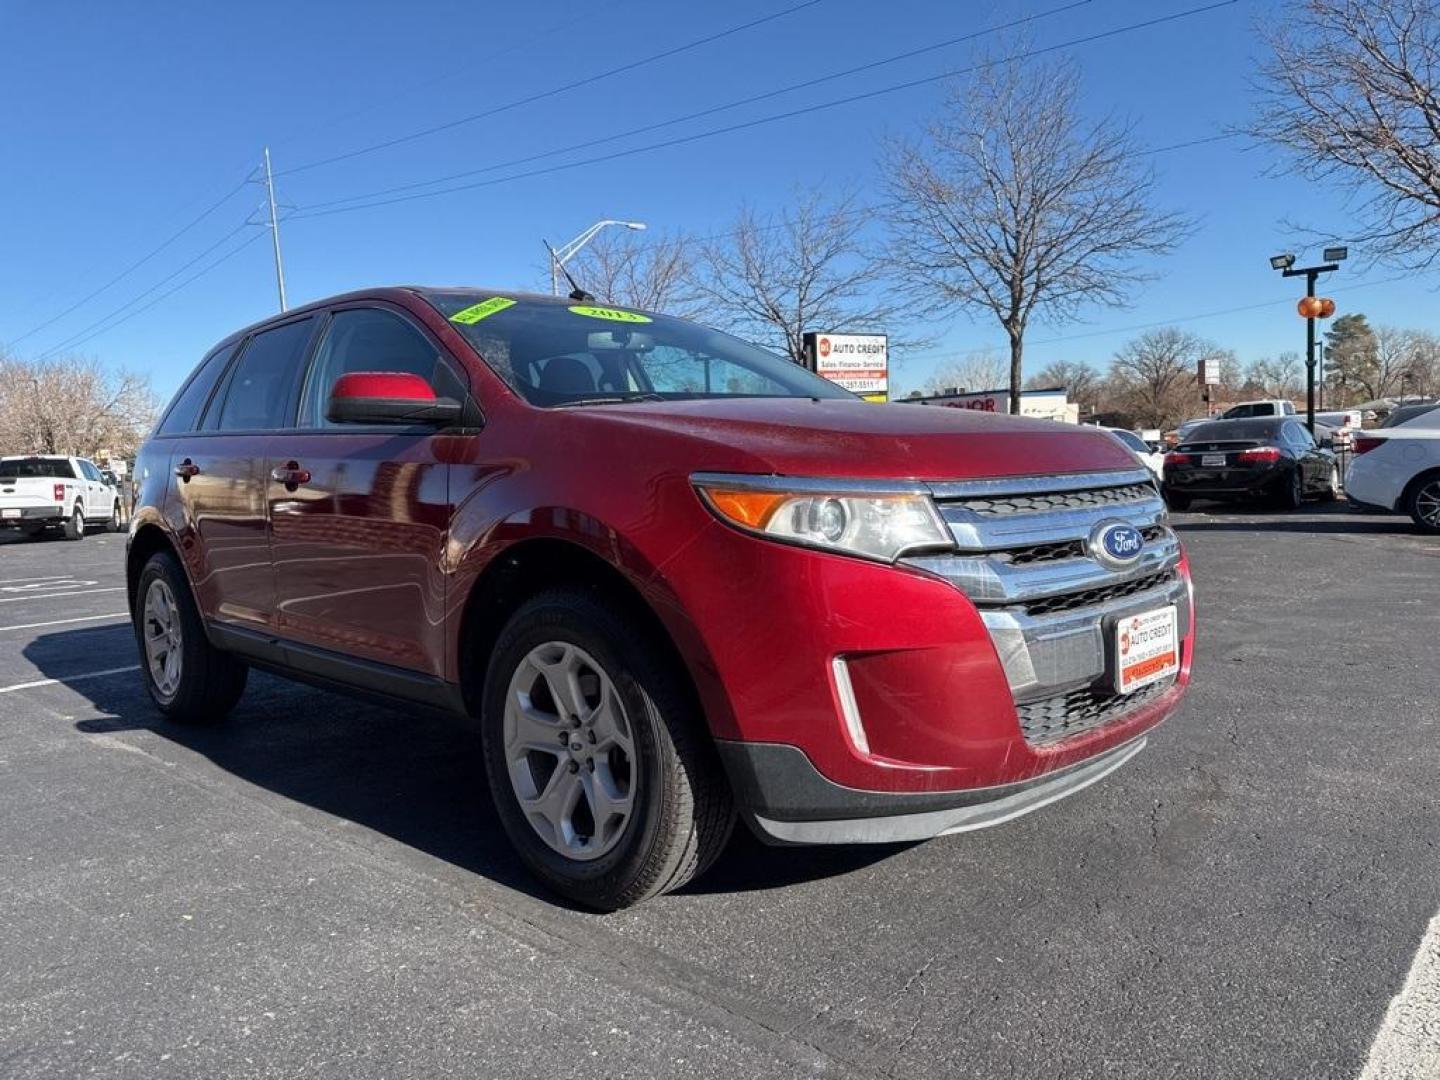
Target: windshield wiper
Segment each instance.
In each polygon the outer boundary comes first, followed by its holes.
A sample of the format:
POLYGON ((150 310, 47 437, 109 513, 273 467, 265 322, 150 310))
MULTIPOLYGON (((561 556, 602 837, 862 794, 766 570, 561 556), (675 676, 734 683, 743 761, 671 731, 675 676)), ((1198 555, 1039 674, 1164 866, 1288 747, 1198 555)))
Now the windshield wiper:
POLYGON ((656 402, 663 402, 667 400, 663 395, 650 392, 637 392, 633 394, 584 398, 560 403, 556 407, 571 407, 595 405, 618 404, 647 401, 656 402))

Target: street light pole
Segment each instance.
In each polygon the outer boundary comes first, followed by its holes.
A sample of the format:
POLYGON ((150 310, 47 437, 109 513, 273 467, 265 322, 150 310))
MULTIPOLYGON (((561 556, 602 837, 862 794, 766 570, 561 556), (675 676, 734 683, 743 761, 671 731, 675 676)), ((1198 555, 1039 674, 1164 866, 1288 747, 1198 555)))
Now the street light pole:
POLYGON ((573 258, 603 229, 610 226, 621 226, 634 231, 643 231, 647 227, 644 222, 606 219, 597 222, 567 243, 552 250, 550 260, 550 273, 552 284, 552 295, 559 295, 559 275, 564 266, 573 258))
MULTIPOLYGON (((1315 287, 1319 274, 1339 270, 1338 263, 1348 256, 1346 247, 1332 247, 1324 250, 1325 263, 1309 267, 1294 267, 1295 256, 1288 253, 1272 257, 1269 262, 1272 268, 1281 271, 1284 277, 1303 276, 1306 280, 1306 298, 1313 301, 1316 297, 1315 287)), ((1307 426, 1313 436, 1316 399, 1316 347, 1315 316, 1306 314, 1306 375, 1307 426)), ((1327 313, 1334 310, 1334 305, 1330 304, 1327 313)))

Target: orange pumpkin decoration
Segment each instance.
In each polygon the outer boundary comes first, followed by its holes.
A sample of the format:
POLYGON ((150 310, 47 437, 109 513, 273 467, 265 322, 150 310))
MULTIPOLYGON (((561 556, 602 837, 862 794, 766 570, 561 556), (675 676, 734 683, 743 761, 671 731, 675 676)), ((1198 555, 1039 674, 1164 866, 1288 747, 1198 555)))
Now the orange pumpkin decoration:
POLYGON ((1323 319, 1328 319, 1333 315, 1336 309, 1335 302, 1330 298, 1320 298, 1320 306, 1319 317, 1323 319))
POLYGON ((1320 298, 1307 296, 1301 299, 1297 305, 1297 311, 1302 318, 1310 319, 1319 316, 1322 307, 1320 298))

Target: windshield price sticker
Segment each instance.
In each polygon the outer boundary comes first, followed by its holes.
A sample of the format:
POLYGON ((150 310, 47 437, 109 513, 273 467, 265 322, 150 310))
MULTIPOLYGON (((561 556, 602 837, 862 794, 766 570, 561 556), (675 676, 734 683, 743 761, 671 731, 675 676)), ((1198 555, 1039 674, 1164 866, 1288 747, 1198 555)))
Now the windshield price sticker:
POLYGON ((1166 679, 1179 670, 1177 607, 1172 605, 1123 618, 1115 627, 1116 689, 1121 694, 1126 694, 1147 685, 1166 679))
POLYGON ((649 317, 638 313, 598 306, 581 305, 569 307, 569 311, 575 314, 592 318, 627 323, 649 323, 653 320, 649 317))
POLYGON ((449 321, 466 325, 471 325, 508 308, 516 304, 515 300, 504 297, 494 297, 463 309, 451 316, 449 321))

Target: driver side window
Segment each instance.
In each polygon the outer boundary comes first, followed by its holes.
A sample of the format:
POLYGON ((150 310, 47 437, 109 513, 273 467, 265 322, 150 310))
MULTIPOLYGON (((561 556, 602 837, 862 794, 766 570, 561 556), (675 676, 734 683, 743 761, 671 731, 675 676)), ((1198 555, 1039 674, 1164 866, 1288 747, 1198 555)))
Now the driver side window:
POLYGON ((329 421, 325 416, 328 398, 332 387, 340 376, 355 372, 392 372, 418 375, 429 383, 437 396, 464 400, 466 384, 427 338, 403 318, 389 311, 378 309, 351 309, 335 313, 315 353, 301 402, 299 426, 303 428, 331 428, 345 426, 329 421))

